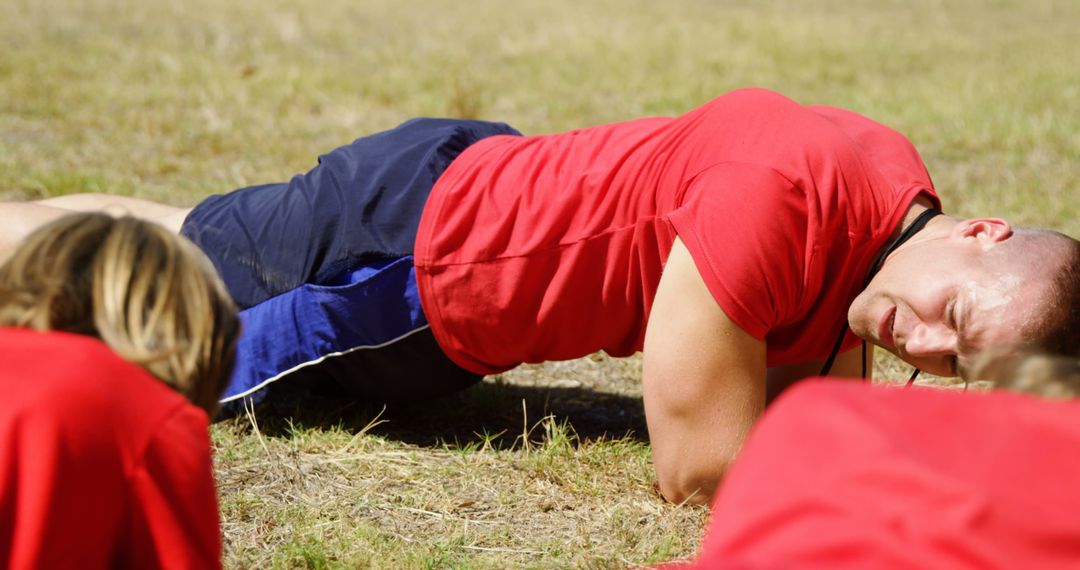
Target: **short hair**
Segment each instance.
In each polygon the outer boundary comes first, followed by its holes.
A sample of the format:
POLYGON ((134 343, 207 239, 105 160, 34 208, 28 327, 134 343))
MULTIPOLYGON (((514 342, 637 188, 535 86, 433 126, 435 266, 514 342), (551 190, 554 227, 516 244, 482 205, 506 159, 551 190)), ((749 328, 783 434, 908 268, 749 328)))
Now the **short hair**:
POLYGON ((1049 232, 1065 240, 1065 251, 1063 264, 1052 280, 1048 292, 1048 298, 1037 324, 1030 330, 1032 344, 1039 349, 1051 354, 1073 357, 1080 357, 1080 242, 1066 235, 1049 232))
POLYGON ((154 223, 126 216, 116 218, 100 213, 77 213, 53 221, 27 236, 0 268, 0 325, 76 333, 101 339, 116 355, 137 365, 169 385, 213 417, 232 370, 240 327, 236 308, 207 258, 191 243, 154 223))

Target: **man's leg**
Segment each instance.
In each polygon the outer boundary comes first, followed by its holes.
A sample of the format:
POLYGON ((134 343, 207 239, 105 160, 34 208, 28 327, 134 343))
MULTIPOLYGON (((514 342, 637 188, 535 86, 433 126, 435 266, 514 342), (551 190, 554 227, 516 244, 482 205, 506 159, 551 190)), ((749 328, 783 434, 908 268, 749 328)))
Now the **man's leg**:
POLYGON ((134 197, 95 193, 81 193, 61 196, 40 200, 36 204, 73 211, 101 211, 115 216, 128 215, 156 222, 166 227, 175 233, 179 233, 180 227, 190 208, 182 208, 134 197))
POLYGON ((72 212, 68 210, 32 202, 9 202, 0 204, 0 259, 6 258, 24 237, 38 228, 72 212))
POLYGON ((27 235, 39 227, 72 212, 100 211, 116 216, 129 215, 161 224, 174 233, 179 233, 181 225, 191 209, 166 205, 143 199, 105 194, 87 193, 61 196, 30 202, 0 202, 0 257, 5 256, 27 235))

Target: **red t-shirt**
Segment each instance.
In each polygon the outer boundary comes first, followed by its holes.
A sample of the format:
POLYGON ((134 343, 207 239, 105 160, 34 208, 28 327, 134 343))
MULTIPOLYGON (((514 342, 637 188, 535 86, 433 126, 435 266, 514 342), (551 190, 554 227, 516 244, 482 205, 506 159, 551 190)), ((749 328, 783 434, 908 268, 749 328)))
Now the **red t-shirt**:
POLYGON ((43 333, 22 329, 0 329, 0 566, 12 568, 220 568, 221 543, 216 496, 211 465, 207 415, 176 392, 135 365, 119 358, 103 343, 90 337, 61 333, 43 333))
POLYGON ((808 381, 795 386, 770 408, 756 426, 714 500, 712 516, 695 568, 902 569, 1060 569, 1080 568, 1080 494, 1075 490, 1080 473, 1080 401, 1055 402, 1013 393, 965 394, 932 389, 898 389, 835 381, 808 381))
POLYGON ((676 235, 685 243, 710 291, 725 313, 752 336, 766 341, 768 366, 823 360, 846 322, 847 307, 859 290, 873 260, 919 192, 937 200, 926 168, 910 142, 898 133, 851 112, 833 108, 803 106, 769 90, 749 89, 732 92, 677 118, 649 118, 545 136, 497 136, 480 141, 461 154, 437 181, 422 216, 414 256, 421 300, 439 345, 461 366, 480 373, 496 373, 526 362, 576 358, 600 349, 619 357, 641 350, 647 318, 663 266, 676 235))

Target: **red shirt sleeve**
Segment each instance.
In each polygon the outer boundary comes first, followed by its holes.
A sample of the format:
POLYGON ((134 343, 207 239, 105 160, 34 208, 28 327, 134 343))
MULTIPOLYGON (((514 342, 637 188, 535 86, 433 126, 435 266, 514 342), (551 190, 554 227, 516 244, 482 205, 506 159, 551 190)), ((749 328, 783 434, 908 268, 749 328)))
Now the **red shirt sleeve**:
POLYGON ((803 277, 811 250, 808 235, 806 196, 793 183, 773 169, 750 163, 730 162, 715 165, 695 177, 686 190, 683 203, 669 217, 678 235, 689 250, 701 275, 714 298, 727 315, 746 332, 761 340, 775 326, 796 315, 803 295, 803 277))
POLYGON ((133 567, 192 568, 220 568, 221 544, 218 507, 211 462, 207 417, 200 409, 185 405, 169 418, 154 435, 133 477, 131 561, 133 567))

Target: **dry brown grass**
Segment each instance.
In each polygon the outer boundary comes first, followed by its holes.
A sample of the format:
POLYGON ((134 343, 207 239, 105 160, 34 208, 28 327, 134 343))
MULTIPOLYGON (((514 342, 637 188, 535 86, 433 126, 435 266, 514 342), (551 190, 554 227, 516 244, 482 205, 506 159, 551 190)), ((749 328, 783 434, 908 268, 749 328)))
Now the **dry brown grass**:
POLYGON ((641 440, 643 419, 639 398, 627 387, 636 385, 637 358, 614 362, 598 356, 571 364, 527 367, 487 382, 465 393, 422 405, 377 410, 329 403, 303 411, 263 410, 261 415, 238 418, 219 425, 215 431, 219 487, 224 498, 224 531, 229 538, 228 565, 242 567, 282 566, 541 568, 571 567, 616 568, 685 556, 693 551, 705 518, 704 508, 665 504, 653 490, 648 445, 641 440), (592 434, 583 437, 575 425, 592 434))
MULTIPOLYGON (((582 360, 521 367, 461 394, 426 403, 377 409, 331 399, 306 403, 303 409, 264 407, 258 413, 219 424, 214 432, 229 567, 315 567, 618 568, 690 556, 695 549, 707 515, 705 508, 669 505, 655 493, 640 396, 640 358, 616 359, 597 354, 582 360)), ((878 377, 904 378, 911 369, 890 356, 875 363, 878 377)), ((925 377, 919 383, 961 389, 955 380, 925 377)))

